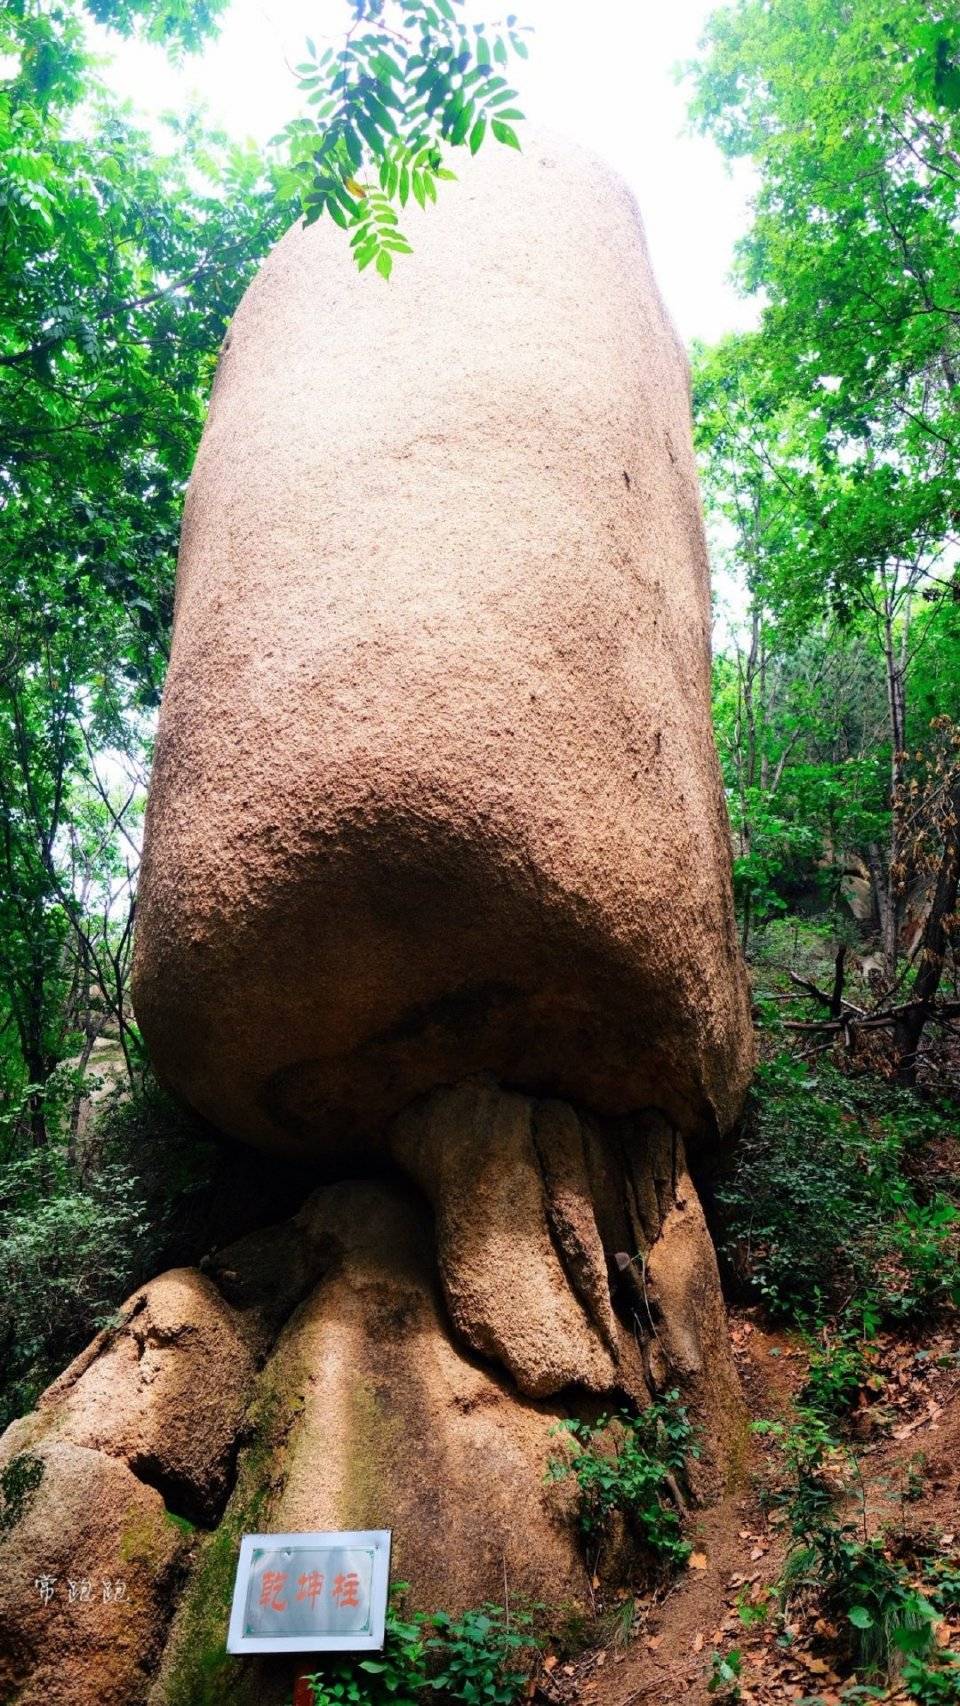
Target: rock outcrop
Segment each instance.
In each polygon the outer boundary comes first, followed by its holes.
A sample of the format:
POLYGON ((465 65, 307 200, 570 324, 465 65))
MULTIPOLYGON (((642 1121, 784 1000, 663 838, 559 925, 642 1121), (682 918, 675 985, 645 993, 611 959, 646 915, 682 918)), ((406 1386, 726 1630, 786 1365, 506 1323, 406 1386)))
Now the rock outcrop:
POLYGON ((611 1115, 656 1105, 686 1134, 730 1123, 751 1062, 749 1014, 733 924, 726 815, 710 727, 708 572, 691 443, 686 362, 656 290, 634 201, 607 169, 562 143, 532 141, 522 161, 508 150, 485 149, 435 216, 408 215, 416 254, 385 287, 348 267, 340 234, 326 222, 287 234, 246 293, 226 342, 185 511, 174 638, 150 797, 137 938, 134 1003, 155 1061, 169 1083, 218 1127, 250 1141, 329 1159, 375 1147, 386 1119, 416 1096, 480 1071, 611 1115))
POLYGON ((131 1559, 134 1591, 82 1625, 64 1604, 47 1624, 33 1604, 0 1673, 23 1706, 280 1706, 290 1697, 290 1662, 226 1660, 223 1640, 240 1535, 256 1530, 391 1527, 398 1570, 425 1611, 516 1596, 584 1610, 591 1594, 567 1487, 545 1480, 556 1424, 679 1388, 695 1413, 704 1458, 692 1491, 704 1496, 726 1475, 741 1419, 713 1251, 685 1156, 730 1126, 751 1068, 750 1012, 733 928, 727 823, 709 722, 708 580, 689 429, 686 364, 655 290, 636 209, 623 187, 589 157, 550 141, 517 158, 486 150, 438 216, 409 219, 417 253, 387 288, 355 273, 329 225, 290 231, 249 289, 226 344, 185 513, 173 652, 150 795, 134 991, 143 1031, 165 1080, 221 1132, 312 1165, 318 1187, 294 1216, 147 1286, 0 1445, 0 1491, 21 1488, 0 1538, 0 1635, 15 1628, 16 1596, 43 1571, 121 1574, 112 1559, 131 1559))

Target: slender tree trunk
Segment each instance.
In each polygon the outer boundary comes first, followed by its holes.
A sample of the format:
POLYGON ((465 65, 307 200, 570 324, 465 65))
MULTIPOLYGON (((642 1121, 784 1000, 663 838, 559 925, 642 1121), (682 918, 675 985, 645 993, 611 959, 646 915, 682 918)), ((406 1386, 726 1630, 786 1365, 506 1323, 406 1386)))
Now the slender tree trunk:
POLYGON ((949 941, 946 921, 955 914, 960 883, 960 834, 957 829, 960 816, 960 778, 951 789, 949 810, 944 829, 944 846, 931 904, 924 929, 911 1001, 898 1018, 894 1031, 894 1044, 901 1082, 914 1083, 917 1071, 917 1054, 924 1029, 931 1015, 943 972, 949 941))
POLYGON ((886 867, 885 904, 881 906, 881 927, 885 976, 891 988, 896 982, 900 932, 904 902, 900 864, 900 817, 906 741, 905 656, 906 633, 898 648, 894 626, 896 579, 891 586, 885 588, 883 639, 891 748, 890 801, 890 842, 886 867))

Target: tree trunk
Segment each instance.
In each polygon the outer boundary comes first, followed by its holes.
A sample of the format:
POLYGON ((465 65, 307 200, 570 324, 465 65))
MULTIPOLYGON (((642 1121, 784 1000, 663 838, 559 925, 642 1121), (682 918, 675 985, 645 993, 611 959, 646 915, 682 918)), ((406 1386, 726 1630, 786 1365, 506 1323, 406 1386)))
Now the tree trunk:
POLYGON ((947 919, 955 913, 960 882, 960 838, 957 833, 960 814, 960 778, 951 790, 950 807, 945 824, 943 852, 930 909, 924 929, 918 961, 919 967, 909 1004, 898 1018, 894 1030, 894 1044, 900 1081, 909 1084, 916 1081, 917 1054, 924 1029, 931 1015, 941 979, 948 945, 947 919))

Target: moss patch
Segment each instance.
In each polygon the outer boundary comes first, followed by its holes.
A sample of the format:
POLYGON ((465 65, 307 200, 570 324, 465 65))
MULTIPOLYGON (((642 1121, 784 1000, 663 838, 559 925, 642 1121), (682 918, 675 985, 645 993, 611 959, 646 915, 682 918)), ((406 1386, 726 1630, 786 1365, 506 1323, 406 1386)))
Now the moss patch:
POLYGON ((32 1453, 24 1452, 14 1457, 0 1473, 0 1535, 8 1532, 21 1520, 41 1483, 45 1470, 43 1461, 32 1453))
POLYGON ((389 1484, 391 1459, 402 1443, 403 1431, 398 1418, 387 1413, 369 1381, 357 1379, 350 1394, 349 1452, 346 1458, 341 1519, 345 1528, 363 1529, 378 1526, 385 1506, 385 1493, 389 1484))
POLYGON ((265 1383, 247 1418, 251 1439, 239 1458, 237 1482, 217 1531, 202 1541, 180 1606, 154 1698, 169 1706, 224 1706, 224 1702, 239 1700, 240 1661, 227 1655, 225 1643, 239 1547, 243 1534, 265 1528, 276 1489, 274 1475, 276 1456, 289 1428, 289 1407, 275 1388, 265 1383))

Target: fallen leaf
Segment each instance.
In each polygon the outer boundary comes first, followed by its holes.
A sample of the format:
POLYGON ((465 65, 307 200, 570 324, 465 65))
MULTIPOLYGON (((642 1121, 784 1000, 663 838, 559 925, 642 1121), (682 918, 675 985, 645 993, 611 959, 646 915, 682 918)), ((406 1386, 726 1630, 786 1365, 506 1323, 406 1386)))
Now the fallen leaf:
POLYGON ((548 1672, 554 1669, 558 1662, 556 1655, 550 1654, 543 1660, 543 1669, 548 1672))
POLYGON ((706 1554, 701 1552, 693 1552, 688 1559, 688 1567, 692 1569, 704 1570, 708 1568, 708 1563, 706 1554))
POLYGON ((702 1632, 698 1632, 695 1636, 693 1642, 693 1650, 699 1653, 703 1649, 705 1638, 702 1632))

